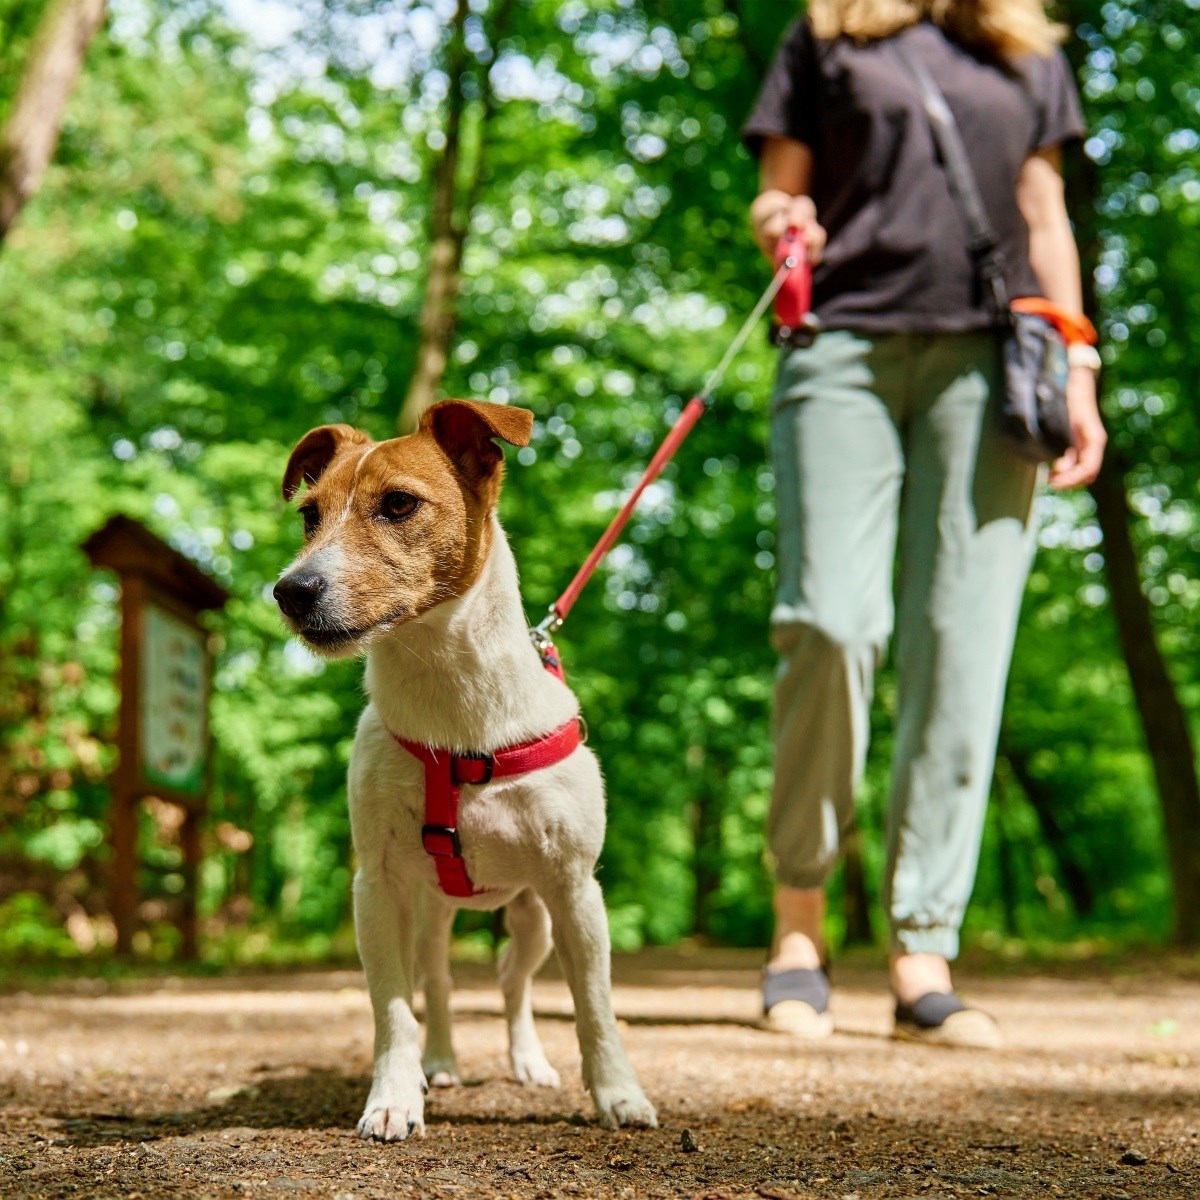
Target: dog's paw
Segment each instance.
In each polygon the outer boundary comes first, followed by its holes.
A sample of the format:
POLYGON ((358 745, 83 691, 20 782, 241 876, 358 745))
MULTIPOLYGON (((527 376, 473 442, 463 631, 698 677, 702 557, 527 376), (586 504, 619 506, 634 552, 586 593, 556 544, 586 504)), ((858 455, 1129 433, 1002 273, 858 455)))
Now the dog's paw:
POLYGON ((560 1078, 558 1073, 550 1064, 540 1046, 532 1050, 514 1050, 511 1054, 511 1065, 517 1081, 526 1086, 560 1088, 560 1078))
POLYGON ((607 1129, 630 1127, 657 1128, 658 1123, 655 1109, 635 1082, 619 1086, 595 1088, 592 1093, 601 1126, 607 1129))
POLYGON ((378 1096, 372 1094, 357 1125, 357 1132, 360 1137, 388 1142, 404 1140, 411 1136, 425 1136, 423 1088, 419 1085, 388 1090, 378 1096))
POLYGON ((453 1055, 447 1056, 432 1056, 425 1059, 422 1064, 423 1070, 431 1088, 446 1088, 460 1085, 462 1081, 461 1073, 456 1060, 453 1055))

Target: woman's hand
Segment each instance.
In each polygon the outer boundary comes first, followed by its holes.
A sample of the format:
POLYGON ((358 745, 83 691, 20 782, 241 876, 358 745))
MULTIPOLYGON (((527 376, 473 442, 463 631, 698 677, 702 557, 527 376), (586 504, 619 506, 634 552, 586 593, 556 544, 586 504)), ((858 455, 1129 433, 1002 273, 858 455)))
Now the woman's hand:
MULTIPOLYGON (((1083 312, 1079 259, 1065 204, 1059 147, 1051 147, 1032 156, 1024 163, 1018 180, 1016 199, 1029 231, 1029 260, 1046 298, 1070 314, 1083 312)), ((1100 470, 1107 438, 1097 405, 1095 373, 1085 365, 1070 368, 1067 387, 1067 404, 1074 444, 1050 468, 1049 483, 1061 491, 1093 482, 1100 470)))
POLYGON ((760 194, 751 205, 750 214, 751 227, 755 240, 766 257, 773 262, 777 244, 787 228, 794 227, 799 230, 807 249, 809 261, 814 264, 819 261, 826 241, 826 231, 817 221, 815 203, 806 195, 794 196, 777 189, 771 189, 760 194))
POLYGON ((1087 367, 1073 367, 1070 371, 1067 388, 1067 404, 1074 444, 1052 465, 1049 480, 1052 487, 1063 490, 1091 483, 1099 472, 1103 458, 1107 437, 1098 408, 1095 373, 1087 367))

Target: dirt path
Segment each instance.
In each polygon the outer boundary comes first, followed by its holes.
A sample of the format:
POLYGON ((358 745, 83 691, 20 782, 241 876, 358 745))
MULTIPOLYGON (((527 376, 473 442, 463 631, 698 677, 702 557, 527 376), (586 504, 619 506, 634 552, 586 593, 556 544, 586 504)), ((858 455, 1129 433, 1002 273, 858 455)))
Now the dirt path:
POLYGON ((459 968, 456 1038, 466 1086, 431 1095, 426 1139, 393 1146, 366 1144, 351 1135, 369 1081, 371 1022, 359 976, 350 972, 231 981, 170 981, 92 995, 75 992, 0 997, 0 1196, 5 1197, 498 1197, 876 1197, 931 1196, 1200 1197, 1200 983, 1158 978, 976 981, 968 992, 1001 1019, 1011 1043, 1003 1053, 949 1051, 892 1044, 888 1003, 878 972, 841 969, 835 1010, 840 1032, 820 1046, 797 1045, 752 1028, 758 955, 643 956, 618 962, 616 1000, 629 1050, 663 1122, 659 1131, 608 1134, 595 1127, 580 1081, 567 989, 552 976, 538 984, 536 1002, 548 1055, 564 1073, 562 1091, 528 1091, 508 1081, 497 993, 483 968, 459 968), (685 1128, 699 1148, 680 1148, 685 1128))

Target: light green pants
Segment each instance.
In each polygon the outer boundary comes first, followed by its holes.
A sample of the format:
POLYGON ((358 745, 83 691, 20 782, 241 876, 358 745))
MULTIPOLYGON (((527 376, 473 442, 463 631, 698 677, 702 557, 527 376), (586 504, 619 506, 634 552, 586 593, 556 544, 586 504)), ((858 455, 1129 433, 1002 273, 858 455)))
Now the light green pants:
POLYGON ((775 785, 767 832, 776 880, 801 889, 823 885, 835 865, 864 769, 873 681, 893 628, 893 566, 899 537, 896 735, 889 812, 885 897, 893 950, 956 956, 959 929, 974 882, 1003 697, 1020 601, 1035 545, 1030 518, 1038 470, 1013 454, 998 436, 992 407, 997 379, 994 343, 988 334, 864 335, 834 330, 820 335, 811 347, 783 352, 773 409, 772 446, 777 493, 779 587, 772 618, 772 641, 780 656, 774 711, 775 785))

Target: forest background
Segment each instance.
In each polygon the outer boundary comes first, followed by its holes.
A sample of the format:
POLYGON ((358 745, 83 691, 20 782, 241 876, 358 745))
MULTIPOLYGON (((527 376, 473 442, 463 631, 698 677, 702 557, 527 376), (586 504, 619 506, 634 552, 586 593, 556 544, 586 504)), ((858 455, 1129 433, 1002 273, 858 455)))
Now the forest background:
MULTIPOLYGON (((216 964, 336 957, 351 953, 345 764, 362 695, 359 664, 320 664, 284 634, 269 589, 300 543, 300 520, 278 497, 288 449, 312 425, 344 420, 386 438, 438 393, 527 405, 537 414, 533 446, 511 455, 503 509, 533 620, 561 589, 767 280, 744 216, 757 179, 737 132, 794 6, 781 0, 113 0, 0 0, 0 655, 0 959, 105 959, 113 938, 105 901, 107 777, 115 762, 116 580, 92 571, 77 545, 115 511, 139 517, 232 591, 215 634, 214 779, 200 882, 205 958, 216 964), (61 117, 38 98, 38 59, 54 41, 83 53, 61 117), (45 175, 18 178, 30 110, 55 119, 45 175)), ((1200 339, 1200 17, 1195 0, 1075 0, 1061 7, 1091 133, 1068 161, 1068 191, 1103 347, 1110 462, 1090 492, 1040 498, 1040 551, 1024 607, 967 943, 990 950, 1087 952, 1138 943, 1200 944, 1200 808, 1194 740, 1200 721, 1200 339)), ((581 601, 560 644, 608 778, 611 822, 601 872, 618 948, 688 939, 763 945, 771 927, 761 831, 770 787, 768 613, 773 583, 773 494, 764 446, 774 353, 758 336, 581 601)), ((894 683, 881 678, 858 837, 835 888, 834 939, 868 940, 883 927, 877 912, 894 683)), ((153 801, 142 808, 142 958, 170 958, 181 888, 178 809, 153 801)), ((490 920, 461 927, 463 947, 491 945, 490 920)))

